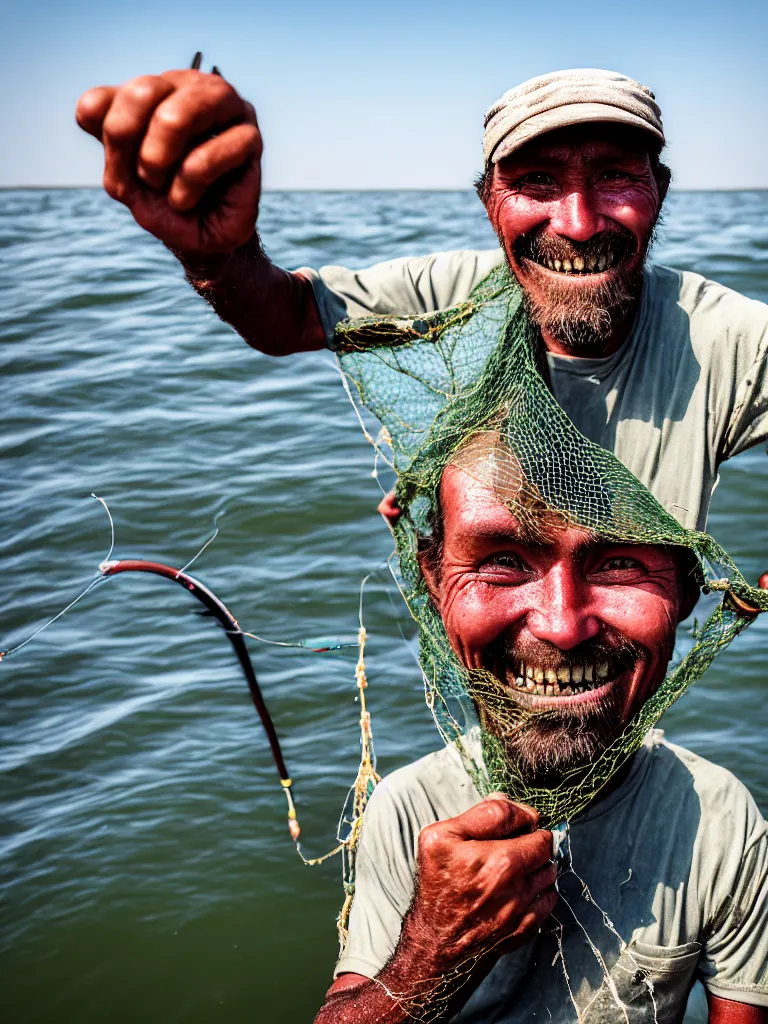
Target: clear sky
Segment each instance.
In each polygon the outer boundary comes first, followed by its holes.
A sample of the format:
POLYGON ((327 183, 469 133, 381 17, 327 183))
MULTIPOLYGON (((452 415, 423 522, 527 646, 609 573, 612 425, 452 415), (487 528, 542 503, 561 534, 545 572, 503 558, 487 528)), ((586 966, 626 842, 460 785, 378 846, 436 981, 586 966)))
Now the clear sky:
POLYGON ((652 87, 661 105, 669 144, 667 155, 678 188, 768 187, 768 60, 768 3, 746 0, 725 3, 649 0, 644 3, 548 0, 520 4, 514 0, 429 0, 299 0, 275 2, 264 0, 100 0, 7 0, 2 6, 0 184, 94 184, 100 180, 100 146, 76 128, 72 114, 78 95, 88 87, 188 64, 197 48, 256 106, 265 139, 265 185, 274 188, 466 188, 481 165, 482 114, 503 91, 528 77, 558 68, 593 66, 619 70, 652 87))

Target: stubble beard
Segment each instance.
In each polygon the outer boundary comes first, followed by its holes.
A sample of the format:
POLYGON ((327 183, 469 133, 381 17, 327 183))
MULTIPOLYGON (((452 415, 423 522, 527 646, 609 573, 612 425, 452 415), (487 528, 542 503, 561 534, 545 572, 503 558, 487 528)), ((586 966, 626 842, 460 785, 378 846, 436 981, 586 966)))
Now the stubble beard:
POLYGON ((547 283, 540 282, 536 294, 531 294, 524 279, 519 279, 529 316, 541 332, 551 337, 575 355, 596 356, 602 355, 616 331, 628 322, 636 309, 642 290, 643 267, 655 232, 650 232, 632 269, 626 271, 622 265, 634 254, 637 247, 636 241, 630 233, 622 230, 603 232, 584 243, 579 243, 540 232, 534 232, 517 240, 515 247, 516 260, 531 259, 535 262, 547 260, 598 257, 608 251, 619 251, 622 257, 615 269, 606 279, 595 283, 591 288, 573 288, 565 278, 560 282, 557 274, 548 275, 547 283))

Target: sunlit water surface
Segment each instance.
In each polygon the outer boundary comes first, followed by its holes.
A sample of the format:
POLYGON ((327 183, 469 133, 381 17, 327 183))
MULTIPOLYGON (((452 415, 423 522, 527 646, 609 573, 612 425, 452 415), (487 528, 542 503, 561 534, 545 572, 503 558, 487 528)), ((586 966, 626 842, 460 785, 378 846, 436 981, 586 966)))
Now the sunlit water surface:
MULTIPOLYGON (((110 543, 107 517, 90 492, 105 496, 116 520, 116 556, 154 558, 181 566, 198 550, 222 509, 221 533, 193 570, 228 604, 245 628, 278 640, 355 632, 360 579, 388 557, 391 538, 374 513, 380 490, 371 475, 372 461, 329 354, 274 360, 252 352, 190 291, 172 257, 100 191, 0 192, 0 289, 2 293, 0 439, 3 448, 0 529, 2 545, 0 647, 19 642, 91 580, 110 543)), ((223 635, 180 588, 157 578, 125 575, 99 586, 69 614, 0 666, 2 694, 2 1019, 9 1021, 220 1021, 309 1022, 329 982, 336 949, 334 917, 341 898, 338 861, 311 870, 300 863, 287 836, 284 798, 245 686, 223 635)), ((479 203, 470 193, 383 193, 379 194, 271 194, 264 199, 262 225, 268 251, 282 265, 365 264, 396 256, 495 244, 479 203)), ((294 777, 308 852, 328 849, 359 750, 352 661, 252 644, 253 657, 294 777)), ((768 621, 750 628, 664 719, 667 735, 734 771, 768 810, 765 744, 768 621)), ((691 268, 761 300, 768 300, 768 194, 673 194, 656 257, 675 266, 691 268)), ((424 702, 406 618, 383 571, 371 581, 364 612, 369 633, 369 696, 381 769, 384 773, 435 748, 438 739, 424 702)), ((768 567, 768 466, 763 449, 753 449, 724 469, 709 526, 752 580, 768 567)))

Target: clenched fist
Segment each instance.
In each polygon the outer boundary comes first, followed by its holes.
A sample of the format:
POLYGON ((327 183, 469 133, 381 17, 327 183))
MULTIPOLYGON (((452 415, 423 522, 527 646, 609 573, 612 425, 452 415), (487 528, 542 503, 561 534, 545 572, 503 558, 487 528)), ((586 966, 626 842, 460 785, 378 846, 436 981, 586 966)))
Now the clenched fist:
POLYGON ((469 958, 479 958, 490 952, 497 956, 512 950, 534 937, 554 908, 558 898, 555 888, 556 868, 552 858, 552 832, 537 828, 538 816, 534 809, 515 803, 500 794, 494 794, 460 815, 428 826, 419 834, 417 887, 408 922, 410 929, 423 933, 427 946, 440 951, 441 966, 452 967, 469 958))
POLYGON ((178 69, 154 76, 139 76, 118 87, 106 86, 91 89, 80 98, 76 112, 78 124, 104 144, 105 161, 103 183, 108 194, 129 207, 136 221, 181 256, 201 260, 230 253, 247 242, 253 235, 260 197, 262 142, 254 109, 220 75, 178 69))

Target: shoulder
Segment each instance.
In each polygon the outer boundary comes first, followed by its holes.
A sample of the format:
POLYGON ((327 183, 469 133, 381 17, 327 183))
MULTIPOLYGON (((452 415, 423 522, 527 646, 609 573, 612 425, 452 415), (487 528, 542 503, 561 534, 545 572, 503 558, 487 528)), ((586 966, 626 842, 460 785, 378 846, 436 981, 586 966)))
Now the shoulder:
POLYGON ((698 813, 697 837, 700 846, 730 854, 734 848, 743 849, 766 836, 766 824, 749 790, 733 773, 685 748, 667 741, 660 732, 655 732, 653 739, 653 754, 648 780, 653 788, 665 792, 664 800, 691 805, 698 813))
POLYGON ((755 346, 768 334, 768 304, 752 299, 728 287, 696 273, 655 264, 650 264, 648 270, 652 277, 655 299, 663 307, 677 306, 689 318, 691 339, 704 345, 717 339, 737 341, 755 346))
POLYGON ((454 747, 445 747, 389 774, 375 788, 366 808, 363 833, 370 838, 377 834, 382 838, 397 833, 409 846, 414 847, 419 831, 427 825, 460 814, 479 801, 480 797, 471 778, 465 770, 454 747))

